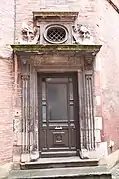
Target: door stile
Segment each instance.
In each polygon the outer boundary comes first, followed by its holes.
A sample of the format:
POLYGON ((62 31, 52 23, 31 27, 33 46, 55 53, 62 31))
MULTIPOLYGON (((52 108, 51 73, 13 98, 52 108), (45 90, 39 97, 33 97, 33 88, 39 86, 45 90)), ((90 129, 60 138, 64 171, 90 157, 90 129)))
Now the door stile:
POLYGON ((49 111, 48 106, 49 108, 48 99, 48 86, 47 88, 48 84, 47 81, 45 85, 46 89, 46 128, 47 126, 46 133, 46 137, 47 135, 46 140, 47 146, 47 150, 49 150, 49 142, 51 141, 48 140, 49 132, 49 114, 48 109, 49 111))
POLYGON ((82 158, 81 155, 81 122, 83 119, 83 113, 82 109, 83 101, 82 96, 83 98, 83 82, 82 71, 80 70, 78 70, 77 78, 78 78, 77 82, 78 92, 78 104, 77 102, 78 106, 78 112, 79 110, 78 115, 78 123, 79 127, 78 132, 78 146, 77 153, 80 158, 82 158))
POLYGON ((67 88, 67 106, 68 104, 67 108, 67 112, 68 124, 68 138, 69 148, 71 151, 71 137, 70 133, 71 135, 70 131, 71 133, 70 128, 70 99, 69 88, 70 90, 69 85, 69 80, 68 78, 68 83, 66 84, 67 88))
POLYGON ((77 109, 78 103, 78 98, 77 100, 78 95, 78 91, 77 80, 77 76, 75 76, 77 75, 73 76, 73 103, 74 109, 73 107, 74 113, 74 120, 75 130, 76 136, 75 140, 76 150, 76 152, 79 147, 78 140, 79 142, 79 137, 78 133, 79 129, 78 114, 78 107, 77 109))
POLYGON ((42 117, 42 85, 40 75, 38 75, 38 133, 39 135, 38 136, 39 140, 38 138, 39 142, 38 141, 39 145, 39 155, 41 155, 41 148, 42 150, 41 145, 41 131, 42 119, 41 121, 42 117))

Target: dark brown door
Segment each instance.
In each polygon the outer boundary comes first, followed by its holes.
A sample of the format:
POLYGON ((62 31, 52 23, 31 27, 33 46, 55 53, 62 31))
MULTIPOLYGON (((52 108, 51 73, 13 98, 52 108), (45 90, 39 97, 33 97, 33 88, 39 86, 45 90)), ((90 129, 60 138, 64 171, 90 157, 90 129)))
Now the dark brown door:
POLYGON ((40 73, 39 78, 39 89, 38 87, 39 95, 39 142, 40 150, 41 152, 50 151, 65 151, 69 150, 72 151, 76 151, 77 145, 77 144, 76 140, 80 139, 77 139, 78 133, 76 135, 76 126, 77 128, 77 132, 79 129, 77 105, 77 87, 76 78, 75 74, 55 74, 41 75, 40 73))

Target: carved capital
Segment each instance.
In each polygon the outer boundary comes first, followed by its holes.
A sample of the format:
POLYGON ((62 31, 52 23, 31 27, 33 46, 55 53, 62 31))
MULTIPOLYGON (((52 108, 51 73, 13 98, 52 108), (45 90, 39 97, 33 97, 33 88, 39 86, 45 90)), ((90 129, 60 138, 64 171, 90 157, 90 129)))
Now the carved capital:
POLYGON ((30 78, 30 76, 26 74, 22 75, 21 74, 21 79, 24 81, 28 81, 30 78))
POLYGON ((93 65, 94 57, 92 56, 85 56, 84 63, 84 69, 87 70, 92 70, 93 69, 93 65))

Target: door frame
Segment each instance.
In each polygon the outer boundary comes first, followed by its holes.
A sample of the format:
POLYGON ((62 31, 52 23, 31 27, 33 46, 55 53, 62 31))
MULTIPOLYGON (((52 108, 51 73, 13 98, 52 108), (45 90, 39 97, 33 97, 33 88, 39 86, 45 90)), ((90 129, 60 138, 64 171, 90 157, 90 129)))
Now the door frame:
POLYGON ((41 135, 40 131, 41 127, 42 115, 41 109, 42 111, 42 103, 41 105, 42 97, 42 78, 47 77, 49 78, 54 77, 58 78, 59 77, 72 77, 73 81, 74 100, 74 113, 75 117, 74 115, 75 121, 74 121, 76 128, 76 155, 80 156, 81 146, 81 139, 80 128, 80 124, 79 107, 79 98, 78 81, 78 73, 76 72, 68 72, 62 73, 58 72, 54 73, 55 72, 51 73, 53 72, 50 73, 46 72, 38 72, 37 75, 38 84, 37 82, 38 94, 38 140, 39 152, 40 156, 42 153, 41 144, 40 146, 41 135))

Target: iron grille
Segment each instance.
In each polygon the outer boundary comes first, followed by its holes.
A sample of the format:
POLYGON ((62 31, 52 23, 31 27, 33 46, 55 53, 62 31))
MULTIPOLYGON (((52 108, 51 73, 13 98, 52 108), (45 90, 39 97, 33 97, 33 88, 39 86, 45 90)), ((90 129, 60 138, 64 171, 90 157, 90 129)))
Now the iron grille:
POLYGON ((48 40, 52 41, 53 42, 60 42, 64 41, 65 37, 66 37, 66 33, 64 29, 60 27, 53 27, 49 29, 48 28, 47 35, 48 40))

